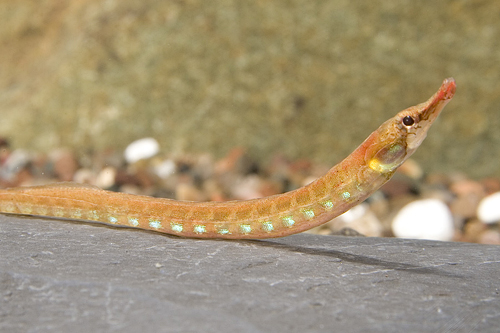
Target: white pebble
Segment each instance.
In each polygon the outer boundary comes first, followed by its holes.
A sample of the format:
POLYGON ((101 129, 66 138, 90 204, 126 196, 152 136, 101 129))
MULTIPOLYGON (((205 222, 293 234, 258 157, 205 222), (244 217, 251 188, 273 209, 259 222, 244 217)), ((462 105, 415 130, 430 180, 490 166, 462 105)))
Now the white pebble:
POLYGON ((101 188, 106 189, 110 188, 111 187, 115 184, 115 180, 117 172, 117 170, 113 167, 108 166, 101 170, 97 176, 95 181, 95 185, 101 188))
POLYGON ((489 224, 495 223, 500 221, 500 192, 496 192, 482 199, 478 207, 477 213, 477 217, 483 222, 489 224))
POLYGON ((339 223, 335 225, 338 227, 348 227, 355 230, 363 235, 370 237, 378 237, 382 236, 382 227, 381 223, 374 213, 370 210, 368 204, 363 203, 359 205, 352 208, 337 218, 339 223))
POLYGON ((348 223, 361 219, 368 211, 368 205, 363 203, 352 208, 341 215, 339 216, 344 222, 348 223))
POLYGON ((448 241, 452 240, 454 232, 454 228, 453 217, 448 207, 442 201, 435 199, 425 199, 412 202, 408 204, 399 211, 392 222, 392 228, 393 232, 396 237, 448 241))
POLYGON ((81 183, 94 184, 95 174, 89 169, 83 168, 79 168, 81 169, 76 170, 73 176, 73 181, 77 183, 81 183))
POLYGON ((29 163, 30 157, 29 153, 21 149, 17 149, 10 154, 0 169, 0 178, 11 181, 15 178, 19 171, 29 163))
POLYGON ((135 141, 129 144, 125 150, 124 154, 126 161, 130 164, 134 163, 142 159, 150 158, 156 155, 159 151, 159 143, 153 138, 144 138, 135 141))
POLYGON ((175 163, 173 160, 167 159, 156 165, 155 166, 155 172, 160 178, 165 179, 172 175, 176 172, 176 168, 177 168, 175 163))

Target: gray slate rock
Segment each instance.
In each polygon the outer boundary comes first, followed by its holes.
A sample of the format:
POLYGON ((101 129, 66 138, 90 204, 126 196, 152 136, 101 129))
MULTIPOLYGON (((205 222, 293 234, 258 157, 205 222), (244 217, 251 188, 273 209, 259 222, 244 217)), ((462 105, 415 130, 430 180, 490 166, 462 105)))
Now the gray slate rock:
POLYGON ((303 234, 279 239, 256 241, 229 241, 184 239, 151 232, 92 224, 27 217, 0 215, 0 332, 318 332, 467 332, 471 331, 494 332, 500 327, 500 247, 474 244, 396 239, 353 237, 332 237, 303 234))

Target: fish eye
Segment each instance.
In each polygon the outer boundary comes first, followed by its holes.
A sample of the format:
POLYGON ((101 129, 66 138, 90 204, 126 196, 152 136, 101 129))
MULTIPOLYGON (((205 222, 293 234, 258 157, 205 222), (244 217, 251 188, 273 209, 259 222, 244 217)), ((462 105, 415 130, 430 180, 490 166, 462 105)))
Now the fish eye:
POLYGON ((415 122, 413 118, 414 117, 409 116, 405 116, 402 120, 402 123, 406 126, 412 126, 415 122))

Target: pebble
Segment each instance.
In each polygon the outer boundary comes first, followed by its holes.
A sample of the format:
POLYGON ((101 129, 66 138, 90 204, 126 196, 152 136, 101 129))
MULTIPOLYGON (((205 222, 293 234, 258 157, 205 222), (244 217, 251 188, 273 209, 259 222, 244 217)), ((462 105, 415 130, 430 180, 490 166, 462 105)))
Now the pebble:
POLYGON ((482 222, 478 220, 471 220, 466 223, 463 229, 463 238, 459 240, 461 241, 470 242, 474 242, 476 243, 480 241, 482 233, 483 233, 487 230, 488 226, 482 222))
POLYGON ((246 174, 250 168, 250 163, 251 163, 249 158, 246 154, 246 149, 239 147, 233 149, 228 153, 226 157, 217 162, 216 168, 216 172, 220 174, 222 173, 231 172, 243 173, 246 174))
POLYGON ((72 151, 65 149, 58 149, 53 151, 52 151, 50 155, 54 165, 54 171, 59 181, 72 181, 75 173, 79 168, 77 160, 72 151))
MULTIPOLYGON (((152 138, 145 138, 131 143, 122 154, 111 149, 78 156, 70 151, 59 149, 47 154, 13 150, 0 143, 0 187, 35 185, 71 179, 78 182, 92 184, 104 189, 119 190, 130 193, 194 201, 223 201, 264 197, 296 189, 313 181, 327 172, 329 166, 317 164, 305 159, 293 161, 279 154, 265 164, 257 164, 243 148, 236 148, 219 160, 208 154, 199 155, 187 154, 170 156, 158 155, 160 149, 157 141, 152 138)), ((391 236, 474 242, 495 244, 500 243, 499 223, 500 219, 500 178, 487 178, 480 180, 471 180, 464 173, 429 174, 424 177, 420 166, 412 161, 402 166, 391 181, 362 204, 332 221, 310 231, 314 233, 329 234, 352 230, 367 236, 391 236)))
POLYGON ((177 200, 190 201, 205 201, 206 199, 205 195, 198 189, 193 184, 186 182, 182 182, 177 185, 175 194, 177 200))
POLYGON ((134 141, 127 146, 124 152, 124 156, 127 162, 130 164, 136 163, 137 161, 150 158, 156 155, 159 151, 159 143, 153 138, 144 138, 134 141))
POLYGON ((343 214, 339 216, 336 220, 338 220, 336 228, 341 230, 347 228, 355 230, 359 233, 366 236, 371 237, 378 237, 382 236, 382 227, 381 223, 373 212, 369 208, 369 204, 363 203, 359 205, 352 208, 343 214))
POLYGON ((477 213, 478 218, 483 222, 489 224, 496 223, 500 221, 500 192, 496 192, 482 199, 478 206, 477 213))
POLYGON ((165 179, 172 175, 176 172, 176 165, 174 161, 170 159, 165 159, 167 160, 162 161, 156 165, 154 167, 155 172, 160 178, 165 179))
POLYGON ((446 204, 439 200, 433 199, 425 199, 412 202, 403 207, 395 216, 392 223, 392 229, 395 236, 401 238, 410 238, 448 241, 452 240, 454 233, 454 223, 452 214, 446 204))
POLYGON ((459 196, 465 196, 473 194, 477 196, 484 196, 485 191, 483 186, 481 183, 471 180, 467 179, 463 179, 455 182, 450 186, 450 190, 454 193, 459 196))
POLYGON ((247 200, 259 198, 263 197, 262 192, 261 194, 262 179, 256 175, 248 175, 248 176, 240 178, 234 185, 231 190, 232 197, 238 200, 247 200))
POLYGON ((98 174, 95 180, 95 185, 103 189, 108 189, 112 187, 115 183, 117 171, 114 167, 110 166, 108 166, 101 170, 98 174))
POLYGON ((496 245, 500 245, 500 233, 496 230, 487 230, 481 234, 479 239, 479 243, 486 244, 496 245))
POLYGON ((313 176, 312 176, 309 176, 305 177, 302 181, 301 186, 305 186, 308 185, 313 182, 318 178, 313 176))
POLYGON ((381 190, 386 196, 391 197, 399 197, 407 194, 412 192, 413 188, 411 179, 403 175, 397 174, 391 180, 382 186, 381 190))
POLYGON ((17 175, 25 166, 29 164, 31 158, 29 153, 23 150, 18 149, 7 155, 4 160, 0 170, 0 177, 4 180, 11 182, 14 182, 17 175))
POLYGON ((94 184, 98 186, 96 182, 95 184, 96 175, 90 169, 84 168, 80 168, 82 169, 77 170, 73 176, 73 181, 79 183, 94 184))
POLYGON ((454 215, 463 219, 471 219, 475 217, 478 206, 481 199, 482 198, 473 192, 471 192, 459 196, 451 203, 450 208, 454 215))
POLYGON ((481 181, 481 182, 484 187, 487 194, 492 194, 492 193, 500 191, 500 179, 496 178, 486 178, 482 180, 481 181))
POLYGON ((410 158, 410 159, 406 160, 399 168, 397 172, 405 175, 413 179, 417 180, 422 178, 424 174, 424 172, 421 166, 414 160, 410 158))

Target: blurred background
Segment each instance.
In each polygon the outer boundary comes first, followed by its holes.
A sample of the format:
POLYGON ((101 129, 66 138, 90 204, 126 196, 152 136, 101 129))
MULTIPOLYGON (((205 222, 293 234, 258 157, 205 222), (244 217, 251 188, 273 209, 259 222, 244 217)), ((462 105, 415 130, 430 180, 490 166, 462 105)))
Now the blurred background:
MULTIPOLYGON (((0 129, 4 186, 37 183, 25 180, 38 175, 57 180, 77 180, 95 183, 104 168, 110 167, 99 186, 120 190, 119 185, 135 184, 142 189, 128 191, 177 197, 176 185, 167 191, 149 190, 157 177, 165 183, 189 170, 229 170, 246 176, 253 174, 279 179, 277 186, 234 197, 227 189, 214 190, 218 195, 187 195, 188 199, 222 199, 259 196, 292 189, 319 175, 346 156, 383 122, 404 108, 426 101, 438 88, 444 78, 453 76, 458 84, 456 96, 445 109, 424 143, 397 183, 384 193, 384 198, 401 197, 398 191, 421 198, 425 191, 416 182, 446 189, 447 193, 437 197, 449 207, 464 193, 475 205, 466 216, 452 212, 456 232, 463 233, 466 225, 477 218, 477 206, 483 198, 500 190, 500 116, 500 3, 489 1, 382 1, 356 2, 344 0, 313 1, 283 0, 272 1, 186 0, 103 1, 101 0, 0 1, 0 129), (123 152, 134 140, 149 138, 149 146, 137 146, 138 154, 122 161, 123 152), (131 171, 123 167, 154 156, 162 158, 131 171), (18 160, 4 164, 13 151, 18 160), (86 169, 85 174, 75 178, 75 172, 86 169), (294 178, 297 172, 303 176, 299 181, 294 178), (453 190, 456 183, 463 187, 453 190)), ((193 192, 204 187, 196 178, 209 179, 210 171, 192 178, 193 192)))

